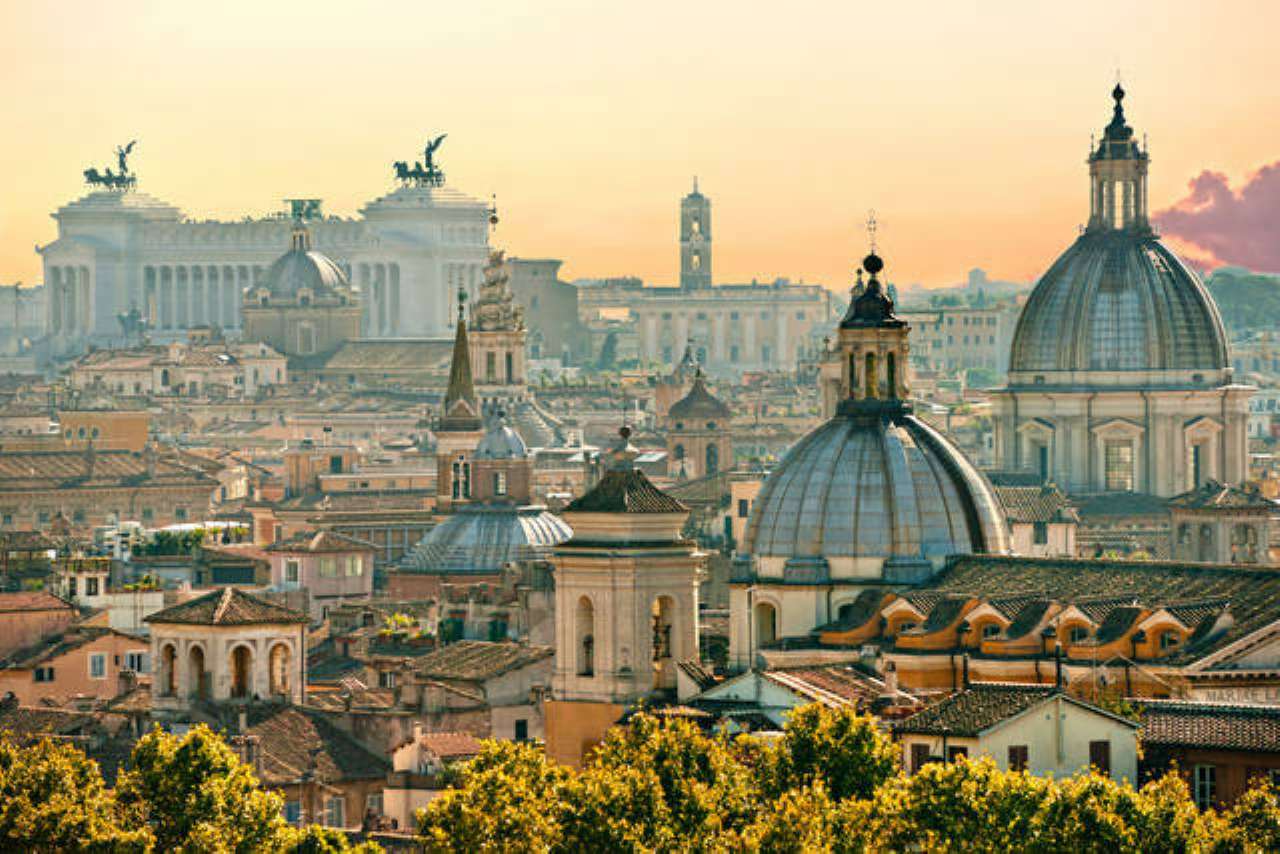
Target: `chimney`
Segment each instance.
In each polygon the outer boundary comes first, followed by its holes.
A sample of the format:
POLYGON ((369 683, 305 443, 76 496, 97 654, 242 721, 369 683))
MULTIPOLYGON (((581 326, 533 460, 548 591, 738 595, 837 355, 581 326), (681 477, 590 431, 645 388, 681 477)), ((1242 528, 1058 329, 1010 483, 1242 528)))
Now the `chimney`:
POLYGON ((118 679, 117 696, 123 696, 128 694, 136 688, 137 684, 137 675, 135 671, 121 668, 118 672, 118 679))
POLYGON ((1057 690, 1062 690, 1064 682, 1063 675, 1063 667, 1061 646, 1055 646, 1055 686, 1057 690))
POLYGON ((887 664, 884 674, 884 694, 894 699, 899 693, 897 672, 895 663, 891 661, 887 664))
POLYGON ((966 651, 962 657, 962 684, 964 689, 968 689, 970 686, 969 655, 966 651))

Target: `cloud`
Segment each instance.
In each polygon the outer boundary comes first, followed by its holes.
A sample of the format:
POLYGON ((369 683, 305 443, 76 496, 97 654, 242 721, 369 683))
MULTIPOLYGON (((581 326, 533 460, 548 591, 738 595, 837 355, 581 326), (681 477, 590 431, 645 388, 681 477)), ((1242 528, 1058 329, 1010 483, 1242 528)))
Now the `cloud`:
POLYGON ((1238 191, 1232 190, 1225 174, 1205 170, 1190 182, 1188 195, 1172 206, 1155 214, 1152 219, 1164 233, 1196 248, 1211 266, 1232 265, 1262 272, 1280 273, 1280 160, 1260 169, 1250 177, 1238 191))

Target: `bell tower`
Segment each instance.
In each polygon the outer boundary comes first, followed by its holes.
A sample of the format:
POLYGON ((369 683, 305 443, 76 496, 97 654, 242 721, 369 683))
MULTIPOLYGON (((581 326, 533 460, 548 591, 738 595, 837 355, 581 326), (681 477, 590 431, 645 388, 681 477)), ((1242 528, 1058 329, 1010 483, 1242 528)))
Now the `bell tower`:
POLYGON ((552 681, 553 699, 545 705, 547 755, 564 764, 579 765, 585 751, 598 742, 630 705, 654 694, 674 694, 677 662, 698 659, 698 589, 707 556, 681 534, 689 509, 653 485, 634 463, 639 452, 629 443, 630 429, 623 427, 616 445, 605 455, 606 472, 594 488, 565 507, 563 515, 574 535, 554 552, 556 653, 552 681))
POLYGON ((1088 227, 1090 231, 1125 229, 1136 231, 1150 231, 1147 210, 1147 177, 1149 158, 1145 145, 1140 147, 1134 138, 1134 131, 1126 122, 1122 103, 1126 93, 1118 82, 1112 92, 1114 102, 1113 117, 1104 130, 1101 144, 1091 148, 1089 160, 1091 195, 1091 213, 1088 227))
POLYGON ((680 215, 680 260, 681 264, 680 285, 682 289, 691 290, 710 287, 712 283, 711 250, 711 204, 709 198, 700 193, 695 176, 692 191, 681 200, 680 215))
POLYGON ((909 351, 907 323, 894 314, 894 304, 878 277, 885 265, 875 250, 875 221, 873 216, 867 223, 873 246, 861 265, 869 276, 864 285, 860 274, 853 290, 849 309, 839 325, 836 349, 840 360, 839 401, 837 411, 841 414, 867 414, 900 412, 910 408, 907 374, 909 351))

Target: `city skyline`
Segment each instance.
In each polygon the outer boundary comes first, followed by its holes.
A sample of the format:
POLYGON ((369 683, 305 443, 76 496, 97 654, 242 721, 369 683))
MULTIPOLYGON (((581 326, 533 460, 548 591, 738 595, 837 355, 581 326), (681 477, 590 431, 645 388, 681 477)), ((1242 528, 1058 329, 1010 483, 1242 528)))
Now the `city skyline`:
MULTIPOLYGON (((1191 181, 1208 190, 1238 190, 1276 158, 1280 97, 1268 87, 1271 57, 1264 40, 1280 17, 1269 5, 1238 3, 1207 13, 1197 4, 1171 4, 1159 21, 1137 9, 1110 10, 1100 33, 1101 3, 1054 10, 984 6, 981 47, 953 35, 972 23, 971 10, 947 8, 921 20, 904 10, 815 4, 780 22, 729 13, 715 4, 674 15, 661 4, 645 15, 560 2, 513 15, 509 3, 420 17, 413 5, 387 5, 379 18, 309 5, 200 9, 127 2, 99 20, 93 5, 72 3, 69 16, 13 7, 0 12, 11 46, 0 62, 15 132, 0 142, 10 173, 0 208, 0 281, 39 282, 39 258, 31 249, 57 236, 49 213, 84 194, 81 171, 110 164, 115 145, 139 138, 132 160, 143 190, 182 208, 190 218, 235 218, 278 211, 282 197, 323 197, 326 212, 347 216, 394 186, 391 162, 415 157, 428 134, 450 133, 438 156, 455 188, 483 199, 496 192, 501 221, 493 243, 520 257, 562 257, 568 278, 637 275, 652 283, 675 283, 678 273, 676 207, 696 173, 714 205, 717 282, 786 276, 844 289, 866 243, 862 223, 875 207, 891 279, 933 287, 956 283, 975 265, 1002 279, 1034 280, 1070 241, 1087 215, 1086 138, 1107 122, 1116 64, 1123 68, 1129 122, 1152 142, 1151 208, 1157 214, 1187 199, 1191 181), (610 35, 624 32, 636 51, 611 50, 610 35), (1054 32, 1053 45, 1034 43, 1037 31, 1054 32), (1208 47, 1231 45, 1230 64, 1208 47)), ((1175 241, 1188 257, 1240 263, 1231 249, 1175 241)), ((1241 252, 1239 258, 1265 267, 1271 255, 1241 252)))

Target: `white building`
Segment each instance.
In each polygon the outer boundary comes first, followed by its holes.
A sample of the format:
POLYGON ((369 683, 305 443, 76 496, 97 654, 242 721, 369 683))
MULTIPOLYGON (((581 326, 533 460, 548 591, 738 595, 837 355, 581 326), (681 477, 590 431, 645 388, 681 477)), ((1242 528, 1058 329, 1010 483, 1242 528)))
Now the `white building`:
MULTIPOLYGON (((136 307, 150 324, 152 338, 180 337, 183 330, 203 324, 239 329, 242 294, 258 283, 288 241, 293 216, 286 212, 235 221, 195 220, 187 217, 179 208, 143 192, 128 190, 97 190, 60 208, 52 217, 58 222, 58 238, 36 250, 42 255, 46 288, 46 330, 57 353, 79 353, 89 344, 110 345, 123 338, 119 315, 136 307)), ((370 337, 419 337, 446 333, 459 287, 475 293, 487 257, 491 206, 445 185, 403 180, 397 189, 366 204, 355 218, 320 217, 318 204, 294 199, 294 214, 306 214, 316 248, 333 258, 360 292, 365 311, 363 333, 370 337)))

